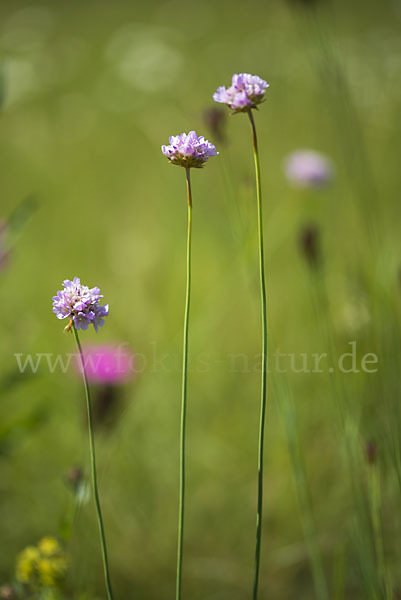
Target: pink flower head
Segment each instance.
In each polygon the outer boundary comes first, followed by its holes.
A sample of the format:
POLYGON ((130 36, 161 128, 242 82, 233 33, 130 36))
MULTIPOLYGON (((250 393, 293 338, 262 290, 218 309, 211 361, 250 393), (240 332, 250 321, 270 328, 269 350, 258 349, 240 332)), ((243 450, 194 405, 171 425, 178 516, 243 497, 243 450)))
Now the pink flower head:
MULTIPOLYGON (((83 348, 86 375, 92 383, 106 384, 121 384, 131 379, 135 368, 134 355, 126 349, 126 344, 105 344, 103 345, 88 345, 83 348)), ((79 372, 82 372, 81 360, 77 357, 76 367, 79 372)))
POLYGON ((328 184, 332 180, 334 170, 331 161, 324 155, 311 150, 297 150, 289 155, 284 162, 284 171, 287 178, 291 183, 299 187, 321 187, 328 184))
POLYGON ((186 168, 202 168, 208 159, 219 154, 214 145, 204 138, 204 136, 197 136, 196 131, 190 131, 188 134, 184 133, 169 138, 169 145, 161 145, 162 152, 169 160, 171 164, 182 166, 186 168))
POLYGON ((217 102, 225 104, 235 112, 245 112, 257 107, 257 105, 263 102, 266 90, 270 85, 258 76, 245 73, 234 74, 232 78, 232 84, 230 87, 220 86, 214 94, 213 99, 217 102))

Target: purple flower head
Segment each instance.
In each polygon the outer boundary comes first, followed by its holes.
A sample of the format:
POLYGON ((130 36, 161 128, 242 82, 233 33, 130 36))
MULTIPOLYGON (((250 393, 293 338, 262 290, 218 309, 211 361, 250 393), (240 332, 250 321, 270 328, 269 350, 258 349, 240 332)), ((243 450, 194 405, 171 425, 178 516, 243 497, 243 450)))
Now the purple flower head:
POLYGON ((284 171, 287 178, 290 182, 300 187, 321 187, 328 184, 332 179, 334 170, 331 161, 323 155, 311 150, 298 150, 289 155, 284 162, 284 171))
POLYGON ((63 280, 64 289, 57 292, 57 295, 53 297, 53 311, 59 319, 64 319, 68 317, 74 322, 76 329, 86 330, 90 324, 93 324, 96 332, 104 323, 104 318, 109 314, 109 305, 101 306, 99 301, 102 296, 98 287, 91 288, 81 285, 79 278, 75 277, 72 281, 68 280, 63 280))
POLYGON ((168 158, 171 164, 179 165, 188 168, 202 168, 205 162, 211 157, 219 154, 216 150, 215 146, 208 141, 202 136, 198 137, 195 131, 190 131, 188 134, 184 133, 169 138, 170 145, 162 145, 161 149, 163 154, 168 158))
POLYGON ((232 85, 228 88, 222 86, 217 89, 212 98, 217 102, 225 104, 231 108, 235 113, 240 112, 244 112, 257 107, 257 105, 264 101, 265 90, 270 86, 266 81, 255 75, 251 75, 246 73, 234 74, 232 78, 232 85))

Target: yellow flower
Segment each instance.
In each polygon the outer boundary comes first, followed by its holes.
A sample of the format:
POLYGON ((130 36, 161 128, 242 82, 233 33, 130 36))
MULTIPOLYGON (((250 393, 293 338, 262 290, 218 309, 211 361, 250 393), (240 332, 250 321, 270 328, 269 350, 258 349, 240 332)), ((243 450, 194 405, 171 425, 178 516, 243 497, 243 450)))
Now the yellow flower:
POLYGON ((40 580, 43 585, 51 587, 56 584, 56 574, 53 565, 53 561, 48 558, 41 558, 38 563, 38 568, 40 580))
POLYGON ((35 547, 31 546, 28 546, 20 553, 17 559, 16 574, 16 579, 23 583, 28 583, 34 578, 37 565, 37 561, 39 560, 40 556, 39 550, 35 547))
POLYGON ((24 584, 28 584, 35 587, 42 586, 49 588, 56 587, 64 575, 67 568, 67 559, 58 541, 52 537, 45 537, 39 541, 37 547, 29 546, 22 551, 18 557, 17 561, 16 574, 17 580, 24 584))
POLYGON ((42 557, 38 562, 38 570, 40 583, 45 586, 50 587, 55 587, 64 575, 67 568, 67 561, 64 555, 48 557, 42 557))
POLYGON ((43 537, 38 543, 38 548, 41 553, 46 556, 51 556, 60 552, 61 548, 58 541, 53 537, 43 537))

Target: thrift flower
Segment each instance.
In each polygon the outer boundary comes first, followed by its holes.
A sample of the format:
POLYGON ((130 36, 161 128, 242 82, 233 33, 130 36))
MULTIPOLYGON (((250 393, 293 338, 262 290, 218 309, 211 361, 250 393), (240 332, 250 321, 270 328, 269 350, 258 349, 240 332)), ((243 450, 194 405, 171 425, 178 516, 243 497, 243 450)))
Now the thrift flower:
POLYGON ((299 187, 321 187, 330 183, 333 177, 333 167, 331 161, 322 154, 311 150, 298 150, 289 155, 285 160, 284 165, 284 171, 286 176, 289 181, 299 187))
POLYGON ((185 300, 184 323, 183 356, 180 436, 180 476, 177 564, 176 589, 176 600, 181 600, 184 529, 185 499, 185 453, 187 394, 189 325, 191 286, 191 277, 192 263, 191 258, 192 236, 192 203, 191 168, 201 168, 210 157, 218 154, 214 145, 209 142, 202 136, 198 137, 195 131, 191 131, 187 134, 169 137, 170 145, 161 147, 162 152, 171 163, 184 167, 187 187, 187 208, 188 212, 187 237, 187 258, 186 262, 187 270, 185 300))
POLYGON ((104 317, 108 316, 109 310, 109 305, 101 306, 99 301, 102 296, 98 287, 91 288, 81 285, 79 278, 75 277, 72 281, 68 280, 63 280, 64 289, 57 292, 57 295, 53 297, 53 311, 59 319, 64 319, 68 317, 73 321, 77 330, 81 329, 86 330, 90 324, 93 324, 96 332, 104 323, 104 317))
POLYGON ((225 104, 236 113, 245 113, 248 117, 251 128, 252 141, 255 169, 257 210, 257 225, 259 264, 261 320, 262 332, 261 381, 259 431, 258 436, 258 469, 257 473, 258 481, 256 521, 255 567, 252 599, 257 600, 259 580, 263 514, 263 492, 264 436, 266 416, 267 396, 267 343, 268 339, 267 324, 267 301, 264 256, 262 205, 262 197, 261 174, 256 127, 252 109, 256 109, 260 103, 264 101, 265 92, 269 85, 258 76, 243 73, 232 75, 232 85, 227 89, 223 86, 218 88, 212 98, 217 102, 225 104))
POLYGON ((219 87, 212 97, 217 102, 225 104, 232 109, 234 113, 241 112, 245 112, 257 107, 260 103, 264 101, 265 92, 269 85, 266 81, 255 75, 244 73, 240 74, 234 74, 232 78, 232 84, 228 89, 224 86, 219 87))
MULTIPOLYGON (((86 373, 84 356, 78 333, 79 329, 86 330, 92 323, 97 333, 98 326, 102 326, 109 311, 108 305, 101 306, 98 301, 103 297, 98 287, 91 288, 82 285, 79 278, 75 277, 71 280, 64 280, 63 284, 64 288, 53 297, 53 311, 59 319, 71 318, 65 330, 68 331, 72 330, 80 357, 82 369, 82 374, 85 392, 91 469, 92 488, 98 523, 105 580, 108 600, 113 600, 108 564, 107 550, 97 482, 93 421, 89 385, 86 373)), ((53 576, 49 571, 49 566, 47 562, 42 562, 42 580, 50 581, 53 576)))
POLYGON ((168 158, 171 164, 179 165, 188 168, 202 168, 205 162, 211 157, 219 154, 213 144, 208 141, 202 136, 198 137, 195 131, 191 131, 187 134, 183 133, 180 135, 169 137, 170 144, 161 146, 162 153, 168 158))

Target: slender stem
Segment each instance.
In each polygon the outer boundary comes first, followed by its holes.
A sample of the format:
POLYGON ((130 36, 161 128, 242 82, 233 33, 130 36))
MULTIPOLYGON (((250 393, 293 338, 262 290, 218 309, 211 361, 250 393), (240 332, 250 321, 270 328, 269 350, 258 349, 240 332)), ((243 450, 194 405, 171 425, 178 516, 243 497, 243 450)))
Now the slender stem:
POLYGON ((259 265, 261 304, 262 340, 262 360, 261 395, 259 434, 258 463, 258 481, 257 504, 256 535, 255 566, 253 590, 253 600, 257 600, 258 594, 262 530, 263 498, 263 469, 264 447, 264 438, 266 407, 267 383, 267 325, 266 292, 264 257, 263 227, 262 208, 261 181, 258 147, 255 123, 251 109, 248 113, 251 126, 256 181, 258 228, 259 265))
POLYGON ((182 387, 181 421, 180 438, 180 490, 179 509, 178 532, 177 569, 176 592, 176 600, 181 600, 182 578, 183 548, 184 526, 185 488, 185 453, 186 431, 187 386, 188 354, 188 341, 189 319, 190 304, 191 282, 191 248, 192 226, 192 196, 190 176, 190 169, 186 169, 187 194, 188 206, 187 254, 187 271, 186 294, 184 321, 183 350, 182 387))
POLYGON ((108 600, 113 600, 111 582, 109 572, 108 559, 105 535, 102 515, 98 490, 96 465, 95 448, 92 413, 89 387, 86 373, 84 357, 77 330, 74 325, 72 327, 79 352, 81 361, 83 378, 86 396, 87 415, 89 438, 91 472, 92 486, 100 535, 101 548, 103 561, 104 574, 108 600))

